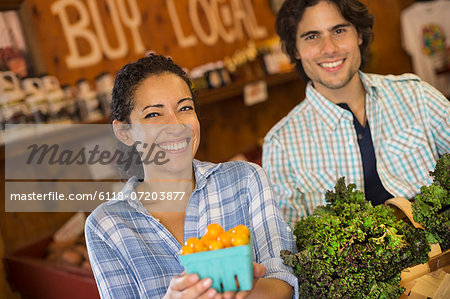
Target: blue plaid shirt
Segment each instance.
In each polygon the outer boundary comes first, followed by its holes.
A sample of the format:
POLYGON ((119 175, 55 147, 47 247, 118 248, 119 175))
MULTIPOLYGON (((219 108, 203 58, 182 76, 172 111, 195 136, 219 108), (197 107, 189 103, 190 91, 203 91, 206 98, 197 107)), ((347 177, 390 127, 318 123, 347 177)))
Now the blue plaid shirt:
MULTIPOLYGON (((346 176, 346 183, 355 183, 360 190, 364 191, 364 177, 362 160, 356 132, 354 128, 352 113, 334 104, 317 92, 309 81, 306 91, 306 98, 266 134, 263 150, 263 165, 280 199, 280 208, 286 220, 293 224, 303 216, 310 215, 316 206, 325 204, 325 193, 334 187, 339 177, 346 176)), ((414 75, 386 76, 360 73, 360 78, 366 91, 366 113, 372 136, 378 174, 385 189, 393 195, 411 198, 420 191, 420 186, 431 183, 429 171, 434 169, 435 164, 440 155, 450 151, 450 102, 437 90, 414 75)))
MULTIPOLYGON (((140 201, 130 200, 130 195, 139 183, 136 179, 132 177, 122 190, 126 198, 101 204, 87 219, 85 229, 86 241, 94 275, 102 298, 162 298, 166 292, 173 276, 178 275, 184 270, 180 264, 178 256, 181 246, 170 232, 154 218, 147 211, 140 201)), ((254 260, 267 268, 266 278, 275 278, 285 281, 295 288, 294 297, 298 297, 298 290, 297 280, 291 269, 283 264, 280 255, 280 250, 285 249, 296 251, 294 242, 287 225, 282 218, 265 173, 258 165, 242 162, 231 162, 220 164, 207 163, 194 160, 194 169, 196 181, 196 187, 189 200, 185 215, 184 240, 193 237, 202 237, 209 223, 219 223, 226 230, 241 224, 248 226, 253 231, 254 260)))

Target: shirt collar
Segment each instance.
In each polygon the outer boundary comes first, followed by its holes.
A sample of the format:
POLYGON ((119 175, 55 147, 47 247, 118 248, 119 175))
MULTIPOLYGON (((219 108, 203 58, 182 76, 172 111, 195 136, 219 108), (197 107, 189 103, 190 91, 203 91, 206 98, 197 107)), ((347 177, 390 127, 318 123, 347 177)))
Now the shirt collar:
POLYGON ((344 116, 351 120, 352 118, 351 113, 342 108, 328 100, 315 89, 312 84, 312 81, 309 81, 307 85, 306 92, 306 101, 309 101, 312 107, 317 113, 322 120, 331 131, 334 131, 339 123, 340 119, 344 116))
POLYGON ((194 191, 202 189, 206 184, 208 177, 213 173, 220 168, 222 164, 221 163, 217 164, 206 162, 201 162, 195 159, 193 161, 194 172, 196 181, 196 186, 194 191))
MULTIPOLYGON (((312 81, 309 81, 307 85, 306 92, 306 100, 310 102, 311 106, 316 110, 324 123, 328 126, 331 131, 335 130, 341 118, 344 117, 349 120, 353 122, 353 117, 351 113, 342 108, 328 100, 315 89, 312 84, 312 81)), ((365 90, 366 90, 366 98, 370 101, 377 98, 373 96, 376 92, 376 86, 371 78, 362 72, 360 70, 358 73, 365 90)))
MULTIPOLYGON (((196 180, 196 186, 194 191, 202 189, 206 185, 208 177, 221 167, 221 163, 217 164, 206 162, 201 162, 195 159, 193 161, 194 173, 196 180)), ((146 209, 142 203, 138 200, 133 200, 131 193, 135 191, 140 182, 137 177, 131 177, 122 189, 121 192, 122 196, 116 200, 110 201, 110 203, 122 200, 126 200, 130 205, 132 207, 138 211, 146 214, 148 213, 146 209)))
POLYGON ((377 92, 377 87, 378 89, 376 82, 368 75, 360 71, 359 70, 359 74, 360 78, 365 90, 366 90, 366 94, 368 94, 368 98, 367 96, 366 99, 371 100, 375 100, 378 98, 375 96, 377 92))

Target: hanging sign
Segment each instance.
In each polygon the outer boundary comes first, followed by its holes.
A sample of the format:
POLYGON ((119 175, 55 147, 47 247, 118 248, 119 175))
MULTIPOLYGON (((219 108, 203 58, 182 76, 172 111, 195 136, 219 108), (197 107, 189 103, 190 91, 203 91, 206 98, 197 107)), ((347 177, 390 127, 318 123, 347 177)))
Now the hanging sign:
MULTIPOLYGON (((89 77, 91 68, 101 70, 119 69, 123 64, 144 55, 146 51, 152 51, 171 56, 184 67, 192 67, 206 62, 219 60, 245 46, 249 40, 257 41, 274 35, 274 17, 266 0, 149 0, 145 1, 131 0, 27 0, 26 4, 30 10, 38 40, 49 73, 69 77, 77 74, 79 69, 84 77, 89 77)), ((99 74, 94 72, 93 76, 99 74)))

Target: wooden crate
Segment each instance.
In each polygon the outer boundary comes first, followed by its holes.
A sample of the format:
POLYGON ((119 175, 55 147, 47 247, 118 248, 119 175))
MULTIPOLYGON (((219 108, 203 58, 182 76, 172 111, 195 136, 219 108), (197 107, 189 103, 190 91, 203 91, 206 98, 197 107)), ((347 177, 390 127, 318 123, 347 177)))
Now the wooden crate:
MULTIPOLYGON (((436 299, 443 298, 450 298, 450 249, 443 252, 438 244, 432 244, 428 262, 408 268, 402 271, 401 276, 401 286, 406 288, 405 293, 399 298, 423 299, 432 298, 436 299)), ((393 208, 395 213, 396 217, 410 223, 417 228, 423 228, 420 224, 414 221, 412 213, 411 202, 405 198, 397 197, 386 201, 386 204, 393 208)))

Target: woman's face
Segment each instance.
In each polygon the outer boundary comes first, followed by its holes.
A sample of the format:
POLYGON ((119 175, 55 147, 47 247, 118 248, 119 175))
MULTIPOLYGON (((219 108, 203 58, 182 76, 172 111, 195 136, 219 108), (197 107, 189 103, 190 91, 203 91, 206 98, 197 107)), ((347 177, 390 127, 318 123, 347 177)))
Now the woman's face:
POLYGON ((189 160, 192 169, 192 158, 196 155, 200 140, 200 127, 190 89, 185 81, 178 76, 172 73, 167 72, 160 74, 151 76, 142 81, 135 92, 134 102, 134 108, 130 114, 130 120, 132 127, 131 134, 134 141, 141 142, 137 146, 138 151, 144 152, 141 158, 145 164, 145 154, 154 145, 153 155, 157 152, 164 152, 166 156, 159 161, 171 160, 165 167, 175 171, 189 160))

